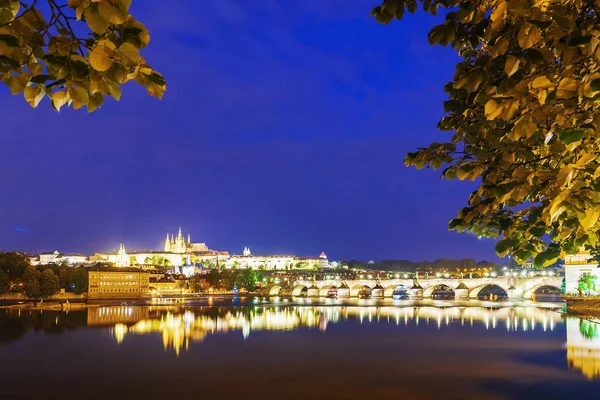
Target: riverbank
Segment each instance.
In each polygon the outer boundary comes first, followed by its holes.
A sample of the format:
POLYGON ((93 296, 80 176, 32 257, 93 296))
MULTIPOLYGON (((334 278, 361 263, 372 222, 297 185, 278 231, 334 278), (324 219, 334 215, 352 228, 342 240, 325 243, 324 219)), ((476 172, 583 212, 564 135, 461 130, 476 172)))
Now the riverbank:
POLYGON ((25 302, 14 304, 2 305, 0 308, 8 309, 29 310, 41 310, 62 311, 81 310, 89 308, 99 307, 99 304, 91 304, 83 302, 62 302, 46 301, 42 302, 24 301, 25 302))
POLYGON ((581 297, 575 296, 571 297, 563 296, 563 298, 566 302, 567 314, 572 315, 583 317, 600 318, 600 297, 581 297))

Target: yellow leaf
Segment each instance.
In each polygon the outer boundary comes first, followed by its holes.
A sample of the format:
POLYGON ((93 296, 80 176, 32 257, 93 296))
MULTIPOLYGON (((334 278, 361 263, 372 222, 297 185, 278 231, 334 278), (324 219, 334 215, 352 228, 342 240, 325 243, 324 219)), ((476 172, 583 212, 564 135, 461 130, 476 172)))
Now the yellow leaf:
POLYGON ((89 113, 93 112, 103 104, 103 97, 101 93, 95 93, 94 95, 90 96, 88 104, 87 103, 88 113, 89 113))
POLYGON ((490 16, 491 24, 491 29, 495 31, 499 30, 504 25, 507 13, 507 3, 504 1, 502 1, 497 3, 497 4, 490 16))
POLYGON ((532 47, 540 40, 542 33, 540 29, 536 26, 532 24, 528 23, 524 23, 518 33, 517 38, 519 45, 522 49, 527 49, 532 47))
POLYGON ((89 95, 87 89, 82 87, 70 87, 68 91, 69 96, 73 101, 73 105, 74 109, 80 108, 84 105, 88 104, 89 100, 89 95))
POLYGON ((600 210, 590 208, 586 210, 584 218, 580 218, 580 223, 583 228, 587 230, 591 229, 596 223, 598 220, 600 216, 600 210))
POLYGON ((520 59, 516 57, 511 55, 507 59, 504 70, 505 72, 509 77, 513 75, 518 69, 520 63, 520 59))
POLYGON ((578 93, 578 83, 575 79, 571 78, 563 78, 560 82, 557 88, 557 98, 562 99, 566 99, 570 98, 577 97, 578 93))
POLYGON ((42 88, 42 87, 35 85, 37 86, 29 86, 25 88, 24 92, 24 96, 26 100, 31 106, 31 107, 35 108, 43 98, 45 94, 45 93, 42 88))
POLYGON ((140 60, 139 51, 135 46, 130 43, 125 42, 117 49, 127 60, 129 65, 133 66, 138 64, 140 60))
POLYGON ((110 25, 110 22, 106 20, 99 14, 97 5, 93 5, 85 9, 84 14, 87 23, 91 30, 98 35, 102 35, 107 29, 110 25))
POLYGON ((549 88, 553 86, 552 82, 545 76, 539 76, 535 78, 531 84, 532 88, 542 88, 544 89, 549 88))
POLYGON ((543 105, 544 105, 548 94, 549 93, 545 90, 540 90, 538 93, 538 100, 542 106, 543 105))
POLYGON ((10 90, 12 95, 16 95, 22 92, 26 86, 26 82, 22 82, 24 81, 19 77, 21 76, 11 76, 6 83, 10 90))
POLYGON ((55 92, 52 96, 52 104, 54 108, 58 111, 60 111, 61 107, 65 104, 66 104, 69 99, 68 93, 64 91, 57 91, 59 92, 55 92))
POLYGON ((115 100, 119 101, 121 97, 121 90, 119 86, 116 82, 112 81, 109 81, 107 85, 107 89, 109 93, 115 100))
POLYGON ((495 100, 491 99, 485 105, 485 115, 488 120, 492 120, 494 119, 501 114, 502 110, 502 108, 501 104, 497 103, 495 100))
POLYGON ((113 24, 121 24, 125 22, 127 16, 118 9, 108 1, 103 1, 98 5, 98 10, 101 17, 106 21, 108 21, 113 24))
POLYGON ((560 169, 557 174, 556 182, 559 186, 563 187, 564 186, 568 186, 572 179, 573 175, 573 169, 569 166, 565 166, 560 169))
POLYGON ((138 37, 140 41, 140 47, 142 48, 148 45, 149 41, 150 41, 150 37, 149 33, 147 29, 143 24, 138 21, 134 21, 131 23, 132 27, 140 29, 141 31, 138 35, 138 37))
POLYGON ((113 62, 111 56, 115 47, 113 43, 106 40, 101 40, 97 45, 89 54, 90 63, 93 68, 98 71, 105 71, 111 68, 113 62))
POLYGON ((527 138, 531 137, 537 130, 537 125, 527 118, 520 118, 515 124, 512 130, 507 136, 510 139, 514 141, 524 137, 527 138))

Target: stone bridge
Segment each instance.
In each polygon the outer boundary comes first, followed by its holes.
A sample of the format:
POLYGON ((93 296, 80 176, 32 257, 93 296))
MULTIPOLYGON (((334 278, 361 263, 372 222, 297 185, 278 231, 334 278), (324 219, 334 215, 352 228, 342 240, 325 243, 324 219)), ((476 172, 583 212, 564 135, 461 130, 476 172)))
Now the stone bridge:
POLYGON ((285 295, 314 297, 327 296, 331 289, 335 291, 338 297, 357 297, 361 291, 369 292, 372 297, 391 297, 395 290, 404 291, 412 298, 427 298, 431 297, 435 289, 447 287, 453 291, 456 298, 470 299, 477 299, 481 290, 487 287, 494 286, 501 288, 510 299, 531 299, 534 293, 541 288, 547 286, 560 289, 563 277, 559 276, 534 276, 532 277, 506 277, 462 279, 437 278, 429 279, 384 279, 380 280, 370 279, 346 280, 331 279, 314 281, 300 280, 289 282, 271 283, 263 288, 264 293, 273 296, 285 295))

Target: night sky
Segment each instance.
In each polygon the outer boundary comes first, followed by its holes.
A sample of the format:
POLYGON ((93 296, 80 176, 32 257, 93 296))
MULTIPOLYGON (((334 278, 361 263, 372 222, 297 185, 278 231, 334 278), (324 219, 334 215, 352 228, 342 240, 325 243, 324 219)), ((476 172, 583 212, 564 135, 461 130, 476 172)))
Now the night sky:
POLYGON ((54 113, 47 98, 34 110, 21 97, 12 97, 5 85, 0 85, 1 133, 0 249, 36 252, 55 250, 86 253, 113 250, 123 241, 128 250, 161 248, 166 233, 183 226, 184 233, 191 232, 193 241, 204 241, 210 247, 239 254, 246 245, 255 253, 288 253, 317 256, 323 249, 331 259, 425 259, 460 257, 494 260, 493 241, 447 231, 447 223, 465 203, 474 184, 440 180, 438 172, 403 167, 404 154, 419 146, 446 139, 435 128, 443 112, 443 85, 452 78, 456 57, 452 49, 428 46, 427 31, 441 19, 419 12, 384 27, 368 15, 378 0, 351 2, 346 0, 262 1, 223 0, 177 1, 135 0, 131 12, 149 28, 153 40, 143 52, 149 64, 166 76, 168 89, 162 102, 149 96, 135 82, 126 85, 120 102, 107 99, 103 107, 92 114, 70 109, 54 113))

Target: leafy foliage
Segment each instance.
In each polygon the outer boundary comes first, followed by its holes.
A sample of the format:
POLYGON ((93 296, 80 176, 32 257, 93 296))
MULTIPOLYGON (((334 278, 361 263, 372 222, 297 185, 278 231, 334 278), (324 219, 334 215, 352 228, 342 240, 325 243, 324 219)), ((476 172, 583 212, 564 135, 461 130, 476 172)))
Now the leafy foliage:
POLYGON ((40 282, 40 293, 42 297, 49 297, 53 295, 58 292, 59 286, 59 277, 50 269, 46 269, 41 273, 40 282))
POLYGON ((8 87, 13 95, 23 93, 25 100, 35 108, 46 96, 51 99, 52 105, 57 111, 66 104, 76 109, 86 106, 89 113, 103 104, 104 96, 111 96, 118 101, 121 96, 121 85, 134 80, 145 87, 150 95, 162 98, 167 85, 162 75, 151 68, 138 51, 148 45, 150 38, 147 29, 129 13, 131 0, 31 0, 30 6, 17 0, 0 0, 0 78, 8 87), (84 33, 88 36, 83 38, 77 33, 84 33))
MULTIPOLYGON (((478 181, 480 186, 470 196, 468 203, 449 224, 449 229, 474 233, 478 236, 500 238, 495 249, 500 256, 511 254, 520 262, 534 257, 535 266, 546 266, 586 245, 596 248, 599 244, 600 211, 600 113, 600 2, 571 0, 420 0, 425 11, 434 14, 441 8, 446 10, 446 21, 429 32, 429 44, 451 45, 461 58, 452 81, 444 87, 449 99, 443 103, 447 115, 437 124, 440 130, 453 133, 446 142, 433 144, 406 155, 405 164, 419 168, 442 169, 443 178, 478 181)), ((417 0, 386 0, 372 11, 378 22, 387 23, 417 9, 417 0)))
POLYGON ((41 274, 39 270, 32 266, 29 266, 25 271, 22 278, 23 280, 23 289, 26 295, 30 298, 39 298, 42 296, 40 284, 41 274))
POLYGON ((6 272, 10 279, 17 279, 21 277, 29 265, 29 262, 26 256, 20 253, 14 252, 6 252, 2 251, 0 254, 0 270, 6 272))
POLYGON ((155 255, 151 257, 146 257, 144 263, 147 264, 158 266, 164 266, 166 267, 171 265, 171 264, 170 260, 162 256, 156 255, 155 255))
MULTIPOLYGON (((219 271, 218 269, 211 269, 206 275, 202 276, 197 275, 198 279, 205 279, 208 285, 216 289, 221 289, 232 290, 235 286, 252 291, 256 289, 256 285, 259 279, 262 279, 262 273, 250 269, 228 270, 219 271)), ((190 284, 193 290, 196 284, 199 288, 200 284, 195 282, 195 276, 190 280, 190 284)))
POLYGON ((596 286, 597 276, 594 275, 589 273, 582 273, 578 281, 578 286, 584 293, 589 295, 590 292, 595 292, 596 290, 596 286))
POLYGON ((0 294, 4 294, 8 292, 10 289, 10 283, 8 274, 4 271, 0 269, 0 294))

